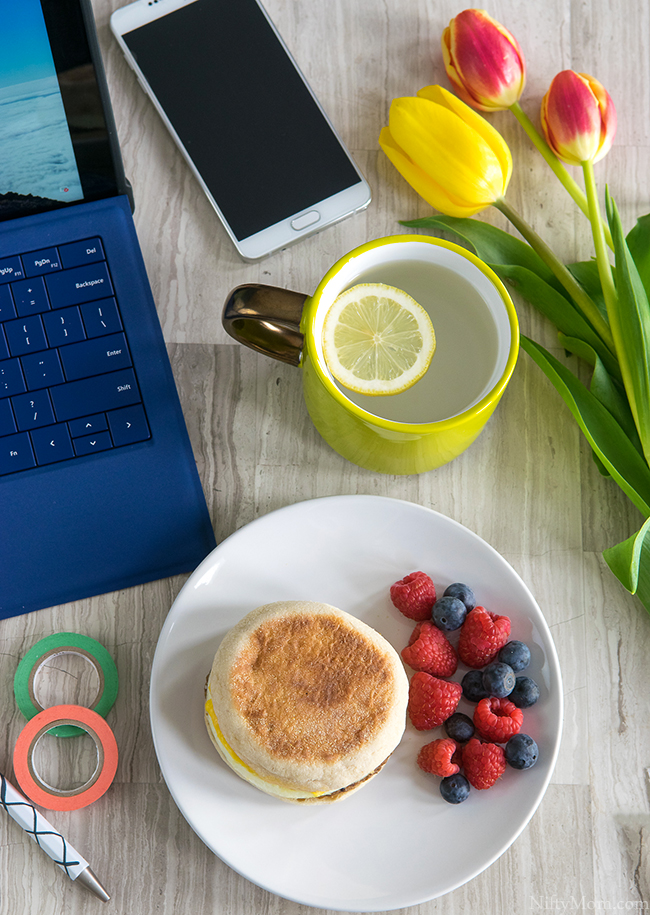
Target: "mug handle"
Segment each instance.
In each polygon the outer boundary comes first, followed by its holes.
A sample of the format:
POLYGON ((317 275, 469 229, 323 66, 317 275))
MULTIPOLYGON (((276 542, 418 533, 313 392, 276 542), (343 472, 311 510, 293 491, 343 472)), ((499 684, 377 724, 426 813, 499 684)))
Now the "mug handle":
POLYGON ((300 365, 305 336, 299 331, 303 307, 307 295, 271 286, 259 284, 246 284, 237 287, 228 295, 222 314, 222 323, 227 333, 237 341, 257 351, 283 362, 296 366, 300 365))

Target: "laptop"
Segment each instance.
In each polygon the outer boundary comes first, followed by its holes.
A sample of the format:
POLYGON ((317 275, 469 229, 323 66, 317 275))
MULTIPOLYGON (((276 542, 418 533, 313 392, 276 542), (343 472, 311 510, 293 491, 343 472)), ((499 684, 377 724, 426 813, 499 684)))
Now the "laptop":
POLYGON ((125 178, 89 0, 0 0, 0 619, 193 570, 216 544, 133 222, 131 189, 125 178))

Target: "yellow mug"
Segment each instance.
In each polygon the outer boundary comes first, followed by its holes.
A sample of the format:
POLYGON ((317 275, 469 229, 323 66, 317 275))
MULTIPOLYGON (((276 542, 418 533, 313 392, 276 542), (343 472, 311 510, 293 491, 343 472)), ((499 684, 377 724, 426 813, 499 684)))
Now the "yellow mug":
POLYGON ((262 353, 302 368, 303 392, 307 409, 319 433, 336 452, 355 464, 373 471, 391 474, 416 474, 439 467, 461 454, 477 438, 496 407, 513 372, 519 349, 518 321, 512 301, 498 277, 485 263, 463 248, 442 239, 420 235, 396 235, 369 242, 348 253, 329 270, 312 296, 256 284, 239 286, 230 293, 223 310, 223 326, 234 339, 262 353), (322 330, 325 314, 341 291, 362 282, 381 282, 405 290, 429 312, 436 332, 436 351, 427 374, 407 391, 393 396, 368 397, 345 390, 331 375, 323 357, 322 330))

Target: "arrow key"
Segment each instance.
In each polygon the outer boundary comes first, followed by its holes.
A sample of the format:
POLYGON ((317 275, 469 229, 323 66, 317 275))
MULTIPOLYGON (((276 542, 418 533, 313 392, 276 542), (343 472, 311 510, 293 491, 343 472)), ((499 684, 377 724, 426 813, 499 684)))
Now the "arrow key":
POLYGON ((71 439, 66 424, 62 423, 42 427, 31 431, 31 438, 37 464, 42 465, 53 463, 75 457, 71 439))
POLYGON ((109 432, 105 431, 89 436, 74 439, 74 449, 77 456, 87 455, 96 452, 104 451, 113 447, 113 445, 109 432))
POLYGON ((150 439, 151 435, 144 410, 142 404, 137 404, 108 412, 108 420, 111 433, 116 446, 121 446, 150 439))
POLYGON ((92 435, 95 433, 108 429, 105 413, 91 415, 69 421, 68 425, 73 438, 92 435))

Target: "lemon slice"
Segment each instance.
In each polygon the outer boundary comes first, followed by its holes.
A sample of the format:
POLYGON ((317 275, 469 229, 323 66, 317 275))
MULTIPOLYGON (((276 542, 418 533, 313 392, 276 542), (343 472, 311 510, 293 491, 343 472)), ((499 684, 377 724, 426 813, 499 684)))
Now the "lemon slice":
POLYGON ((383 284, 358 284, 346 290, 337 297, 325 316, 322 338, 325 361, 333 377, 349 390, 371 396, 396 394, 414 385, 427 371, 436 347, 435 334, 429 315, 412 297, 402 290, 383 284))

